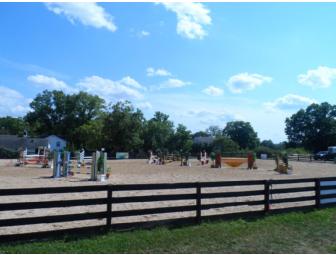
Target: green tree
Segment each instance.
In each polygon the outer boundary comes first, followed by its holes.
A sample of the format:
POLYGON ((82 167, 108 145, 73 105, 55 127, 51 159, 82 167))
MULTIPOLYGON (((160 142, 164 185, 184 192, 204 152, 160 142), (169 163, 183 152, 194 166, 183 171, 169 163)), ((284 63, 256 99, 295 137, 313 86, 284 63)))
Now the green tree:
MULTIPOLYGON (((101 98, 97 96, 91 95, 85 92, 80 92, 76 94, 68 95, 65 106, 66 108, 66 112, 64 120, 65 129, 70 141, 78 148, 79 145, 85 145, 87 137, 78 135, 78 128, 84 125, 86 127, 93 127, 91 134, 99 138, 101 134, 96 133, 99 132, 99 127, 101 127, 101 118, 102 118, 105 101, 101 98), (69 131, 69 127, 71 127, 70 133, 69 131)), ((100 149, 97 147, 93 149, 100 149)), ((99 143, 99 139, 98 140, 97 146, 99 143)))
POLYGON ((273 149, 275 148, 275 144, 271 141, 273 140, 263 140, 260 144, 260 146, 267 147, 273 149))
POLYGON ((261 154, 267 154, 269 158, 270 157, 275 156, 277 152, 281 152, 279 151, 274 149, 268 146, 266 146, 260 145, 259 147, 254 150, 259 158, 261 154))
POLYGON ((43 136, 54 134, 62 137, 66 139, 73 149, 84 143, 84 139, 77 134, 77 128, 97 118, 101 113, 104 106, 104 100, 96 96, 94 96, 84 92, 79 92, 78 94, 68 95, 65 94, 61 91, 50 91, 46 90, 39 94, 38 94, 30 104, 32 111, 28 112, 24 119, 29 124, 35 135, 43 136))
POLYGON ((145 120, 142 112, 138 109, 135 110, 130 102, 126 101, 127 102, 119 102, 111 106, 110 112, 107 113, 104 119, 103 128, 103 132, 104 136, 103 140, 107 149, 114 152, 121 151, 131 152, 131 153, 139 151, 143 147, 144 143, 143 138, 143 132, 145 120))
POLYGON ((42 135, 48 135, 52 134, 59 135, 63 135, 63 131, 60 127, 64 118, 65 106, 66 95, 61 91, 49 91, 45 90, 40 94, 38 94, 30 104, 32 111, 28 112, 25 119, 29 124, 35 134, 42 135))
POLYGON ((231 139, 227 137, 223 136, 217 136, 214 140, 212 144, 212 151, 219 151, 222 153, 231 152, 235 152, 239 151, 239 145, 231 139))
POLYGON ((219 126, 218 126, 212 125, 214 126, 210 126, 206 131, 207 134, 213 137, 221 136, 222 135, 222 131, 219 126))
POLYGON ((188 128, 187 127, 181 124, 178 124, 178 127, 177 127, 175 132, 172 137, 171 142, 171 149, 176 151, 189 152, 191 151, 193 142, 192 141, 191 131, 186 129, 188 128))
POLYGON ((209 135, 207 132, 203 131, 197 131, 199 132, 194 132, 196 133, 192 134, 192 138, 199 137, 208 137, 209 135))
POLYGON ((223 135, 226 136, 231 139, 238 144, 241 149, 253 149, 257 147, 259 143, 259 140, 256 133, 253 128, 249 122, 239 121, 231 121, 233 122, 228 122, 226 126, 223 131, 223 135))
POLYGON ((89 121, 86 123, 77 128, 75 133, 79 138, 80 136, 80 147, 92 151, 103 148, 105 146, 103 132, 103 119, 101 116, 100 118, 93 120, 89 121))
POLYGON ((174 133, 174 126, 173 122, 169 120, 169 116, 161 112, 155 112, 154 117, 151 119, 146 123, 144 139, 145 139, 145 146, 146 150, 152 150, 156 151, 157 150, 166 151, 170 149, 169 142, 174 133))
POLYGON ((25 131, 30 131, 27 129, 29 129, 23 118, 16 118, 8 116, 4 117, 1 117, 0 120, 0 134, 12 135, 16 135, 23 136, 25 131))
POLYGON ((336 144, 336 106, 325 102, 320 104, 312 104, 304 110, 302 109, 297 112, 290 117, 286 119, 285 124, 286 122, 285 132, 288 138, 289 144, 291 146, 302 146, 306 149, 311 150, 325 150, 329 146, 336 144))

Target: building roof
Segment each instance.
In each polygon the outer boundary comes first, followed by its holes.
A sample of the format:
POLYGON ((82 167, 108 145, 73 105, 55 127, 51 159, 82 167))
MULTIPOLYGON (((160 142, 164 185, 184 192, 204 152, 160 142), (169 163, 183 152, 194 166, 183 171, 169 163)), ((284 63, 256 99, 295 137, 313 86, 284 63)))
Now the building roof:
POLYGON ((40 146, 44 146, 47 147, 48 145, 48 139, 44 138, 38 138, 24 137, 20 137, 16 135, 0 135, 0 148, 4 148, 8 150, 16 151, 20 149, 21 148, 26 148, 29 150, 33 150, 40 146))
POLYGON ((199 136, 200 137, 195 137, 193 140, 194 143, 197 144, 211 144, 213 142, 214 138, 210 136, 205 137, 199 136))
POLYGON ((56 138, 64 141, 65 142, 67 141, 63 138, 55 135, 50 135, 44 138, 56 137, 56 138))

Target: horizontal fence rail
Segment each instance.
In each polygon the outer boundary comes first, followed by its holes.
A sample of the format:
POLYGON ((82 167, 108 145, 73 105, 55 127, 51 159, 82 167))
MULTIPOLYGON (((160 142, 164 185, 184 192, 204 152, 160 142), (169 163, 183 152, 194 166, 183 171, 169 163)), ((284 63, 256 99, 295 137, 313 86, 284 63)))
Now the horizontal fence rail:
POLYGON ((316 159, 315 160, 314 155, 308 154, 298 154, 296 155, 288 155, 288 159, 292 161, 297 161, 308 162, 312 162, 314 161, 319 162, 323 162, 328 163, 326 162, 332 163, 335 161, 332 159, 325 159, 327 158, 321 159, 316 159))
POLYGON ((303 161, 312 161, 314 160, 314 156, 309 154, 305 155, 306 154, 298 154, 296 155, 288 155, 288 159, 290 160, 303 161))
POLYGON ((233 217, 258 216, 273 213, 325 207, 336 204, 336 177, 328 177, 324 178, 287 179, 269 180, 233 181, 209 182, 183 183, 139 184, 101 185, 62 187, 6 189, 0 189, 0 197, 20 197, 24 199, 28 196, 33 198, 37 195, 53 194, 97 192, 103 192, 99 198, 78 198, 69 200, 37 201, 24 201, 0 203, 0 211, 35 210, 42 211, 49 208, 68 208, 84 206, 89 207, 100 205, 104 208, 94 212, 90 211, 60 215, 47 215, 41 216, 0 219, 0 230, 5 227, 23 226, 39 224, 61 223, 68 224, 67 222, 91 220, 99 220, 104 225, 37 232, 6 234, 0 236, 0 241, 14 241, 22 239, 37 239, 62 233, 81 233, 85 231, 129 229, 139 227, 152 227, 160 225, 178 225, 199 223, 203 220, 220 219, 228 219, 233 217), (114 222, 114 219, 148 215, 161 215, 186 212, 190 215, 183 217, 178 216, 172 219, 152 220, 129 222, 114 222), (123 204, 132 204, 155 203, 148 208, 122 208, 123 204), (210 215, 205 212, 222 209, 220 214, 210 215), (168 205, 163 202, 179 201, 180 205, 168 205), (249 208, 249 211, 238 211, 239 207, 249 208), (121 196, 125 192, 130 192, 136 195, 121 196), (282 196, 290 193, 289 197, 282 196), (140 194, 141 191, 149 195, 140 194), (153 192, 160 192, 160 194, 153 194, 153 192), (231 211, 224 211, 230 207, 231 211), (232 199, 239 199, 233 202, 232 199), (311 204, 301 204, 307 202, 311 204), (284 207, 277 208, 280 205, 284 207))

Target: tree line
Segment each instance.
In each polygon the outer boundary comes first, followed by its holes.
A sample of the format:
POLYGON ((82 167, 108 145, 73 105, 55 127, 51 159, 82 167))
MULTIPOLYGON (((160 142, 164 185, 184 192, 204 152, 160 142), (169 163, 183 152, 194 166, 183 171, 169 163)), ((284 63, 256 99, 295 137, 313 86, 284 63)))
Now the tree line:
POLYGON ((272 153, 292 147, 313 151, 323 149, 328 146, 336 144, 336 107, 326 103, 309 105, 306 110, 301 110, 286 119, 286 127, 285 131, 289 141, 275 144, 270 140, 261 141, 249 122, 239 121, 228 122, 225 127, 211 126, 206 130, 193 133, 183 124, 174 124, 167 114, 160 112, 155 112, 152 118, 146 119, 142 111, 126 101, 108 104, 100 97, 83 92, 72 94, 66 94, 61 91, 54 90, 52 91, 46 90, 37 95, 30 104, 31 110, 25 116, 18 118, 8 116, 0 118, 0 134, 25 135, 42 137, 53 134, 64 138, 68 143, 68 149, 72 151, 82 148, 91 151, 102 148, 111 153, 119 151, 127 151, 134 155, 146 155, 149 150, 165 152, 186 152, 197 153, 201 150, 227 152, 245 152, 249 150, 253 150, 259 153, 272 153), (213 142, 200 144, 192 142, 194 137, 211 137, 213 142))

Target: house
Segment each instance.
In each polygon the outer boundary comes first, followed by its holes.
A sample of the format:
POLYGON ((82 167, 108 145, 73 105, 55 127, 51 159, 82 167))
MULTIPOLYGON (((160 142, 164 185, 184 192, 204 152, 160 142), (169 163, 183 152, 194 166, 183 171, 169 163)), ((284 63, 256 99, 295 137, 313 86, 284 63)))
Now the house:
POLYGON ((66 140, 63 139, 55 135, 51 135, 45 138, 46 140, 47 138, 48 147, 51 151, 58 150, 64 150, 67 144, 66 140))
POLYGON ((18 151, 23 149, 25 150, 26 149, 28 154, 32 154, 37 153, 38 147, 46 147, 51 150, 49 151, 58 150, 63 150, 66 146, 66 141, 63 139, 57 136, 53 135, 48 136, 44 138, 24 137, 20 137, 16 135, 0 135, 0 148, 3 148, 7 150, 14 151, 18 151))
POLYGON ((209 136, 197 136, 199 137, 194 137, 193 139, 193 143, 198 144, 206 144, 208 145, 212 143, 214 139, 213 137, 209 136))

